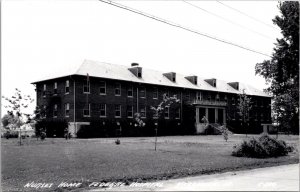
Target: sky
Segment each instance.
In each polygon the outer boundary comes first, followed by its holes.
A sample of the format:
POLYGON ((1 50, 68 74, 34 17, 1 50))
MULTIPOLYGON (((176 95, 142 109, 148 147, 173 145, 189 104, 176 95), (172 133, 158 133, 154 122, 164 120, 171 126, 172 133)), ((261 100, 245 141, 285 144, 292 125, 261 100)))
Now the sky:
MULTIPOLYGON (((267 87, 263 78, 255 75, 255 64, 269 59, 270 57, 255 53, 233 46, 178 28, 157 21, 102 2, 97 0, 64 0, 60 1, 56 0, 2 0, 1 8, 1 95, 10 96, 14 94, 14 89, 18 88, 24 93, 36 97, 35 88, 31 83, 41 78, 67 70, 74 71, 85 59, 124 65, 129 65, 134 62, 143 67, 166 72, 172 71, 186 75, 197 75, 204 78, 214 78, 229 81, 239 81, 253 86, 261 90, 267 87)), ((185 2, 180 0, 156 1, 132 1, 119 0, 115 2, 172 22, 207 35, 241 45, 271 56, 277 38, 281 38, 280 29, 271 22, 276 15, 280 15, 277 1, 220 1, 189 1, 185 2), (230 6, 238 11, 229 8, 223 5, 230 6)), ((1 107, 2 114, 6 111, 1 107)), ((30 109, 34 108, 34 104, 30 109)))

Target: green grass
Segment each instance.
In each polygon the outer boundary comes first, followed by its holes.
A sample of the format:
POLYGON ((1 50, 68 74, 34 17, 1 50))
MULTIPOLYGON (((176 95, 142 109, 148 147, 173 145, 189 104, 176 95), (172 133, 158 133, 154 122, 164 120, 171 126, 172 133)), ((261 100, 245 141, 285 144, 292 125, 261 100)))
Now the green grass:
MULTIPOLYGON (((29 182, 39 182, 54 183, 52 190, 63 181, 68 182, 81 182, 88 184, 92 182, 111 181, 128 181, 126 182, 138 181, 142 182, 152 180, 173 178, 191 175, 208 174, 236 170, 279 165, 299 162, 298 151, 299 145, 298 141, 299 137, 295 136, 280 135, 279 139, 285 140, 289 144, 295 147, 297 150, 284 157, 261 159, 237 157, 231 156, 233 146, 245 139, 245 135, 231 135, 228 142, 224 141, 222 136, 184 136, 162 137, 158 137, 158 150, 154 151, 154 137, 140 138, 120 138, 122 144, 118 145, 114 144, 115 138, 89 139, 77 139, 65 140, 61 138, 48 138, 44 141, 36 141, 36 139, 25 139, 22 146, 18 146, 18 139, 2 139, 1 143, 2 147, 1 153, 2 161, 2 187, 3 191, 21 191, 25 190, 24 185, 29 182)), ((30 187, 28 191, 33 190, 30 187)))

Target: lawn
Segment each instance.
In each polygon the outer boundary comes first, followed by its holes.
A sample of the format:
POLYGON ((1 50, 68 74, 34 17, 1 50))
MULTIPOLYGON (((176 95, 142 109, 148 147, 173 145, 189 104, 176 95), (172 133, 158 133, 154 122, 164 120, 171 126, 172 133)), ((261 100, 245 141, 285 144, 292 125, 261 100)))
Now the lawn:
POLYGON ((87 139, 77 139, 65 140, 61 138, 48 138, 44 141, 36 141, 36 139, 25 139, 23 146, 18 146, 18 139, 1 139, 2 179, 2 191, 32 191, 32 188, 24 188, 24 185, 30 182, 53 183, 52 192, 62 182, 82 182, 81 188, 89 188, 88 186, 91 182, 114 181, 130 182, 135 181, 142 182, 152 180, 173 178, 191 175, 209 174, 217 172, 221 172, 246 169, 284 164, 295 163, 299 162, 299 136, 280 135, 279 138, 284 140, 289 144, 294 146, 296 150, 285 157, 262 159, 234 157, 231 154, 233 146, 245 139, 245 135, 231 135, 228 142, 225 142, 222 136, 182 136, 158 137, 158 150, 154 151, 154 137, 124 138, 120 138, 122 144, 118 145, 114 144, 115 138, 87 139))

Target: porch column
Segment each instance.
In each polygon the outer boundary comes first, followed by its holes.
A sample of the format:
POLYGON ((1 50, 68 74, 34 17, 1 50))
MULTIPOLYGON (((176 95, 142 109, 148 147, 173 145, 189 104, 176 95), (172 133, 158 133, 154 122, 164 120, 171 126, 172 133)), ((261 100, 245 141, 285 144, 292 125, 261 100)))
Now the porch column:
POLYGON ((199 124, 199 107, 196 107, 196 124, 199 124))
POLYGON ((223 124, 226 125, 226 109, 224 109, 223 112, 223 124))
POLYGON ((208 121, 208 108, 205 108, 205 116, 208 121))
POLYGON ((218 123, 218 108, 215 108, 215 123, 218 123))

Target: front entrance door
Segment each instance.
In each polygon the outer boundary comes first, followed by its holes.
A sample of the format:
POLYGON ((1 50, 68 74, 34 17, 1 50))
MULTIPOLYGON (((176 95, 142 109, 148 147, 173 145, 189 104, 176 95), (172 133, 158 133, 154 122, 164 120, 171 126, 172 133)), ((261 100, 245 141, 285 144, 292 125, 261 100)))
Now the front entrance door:
POLYGON ((215 109, 213 108, 208 108, 208 119, 209 123, 215 123, 215 109))
POLYGON ((224 121, 223 117, 225 116, 223 116, 224 110, 222 109, 218 109, 218 123, 222 125, 224 121))

